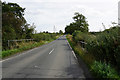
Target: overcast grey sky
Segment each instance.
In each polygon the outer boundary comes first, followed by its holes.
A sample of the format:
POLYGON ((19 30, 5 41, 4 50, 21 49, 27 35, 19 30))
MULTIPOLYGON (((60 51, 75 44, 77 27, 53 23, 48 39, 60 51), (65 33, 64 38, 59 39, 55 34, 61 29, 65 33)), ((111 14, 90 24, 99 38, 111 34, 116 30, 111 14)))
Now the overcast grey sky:
POLYGON ((67 26, 65 25, 69 25, 69 23, 73 22, 72 16, 73 17, 75 12, 78 12, 86 16, 87 20, 89 24, 89 30, 92 31, 98 31, 103 30, 102 22, 103 23, 104 23, 107 29, 108 28, 112 25, 111 22, 112 21, 118 22, 118 1, 120 0, 3 0, 1 1, 12 2, 18 3, 21 6, 25 8, 26 8, 25 15, 25 17, 28 23, 33 24, 31 23, 35 23, 37 32, 44 31, 48 31, 53 32, 53 28, 55 24, 56 28, 56 31, 59 31, 60 29, 64 31, 64 28, 67 26))

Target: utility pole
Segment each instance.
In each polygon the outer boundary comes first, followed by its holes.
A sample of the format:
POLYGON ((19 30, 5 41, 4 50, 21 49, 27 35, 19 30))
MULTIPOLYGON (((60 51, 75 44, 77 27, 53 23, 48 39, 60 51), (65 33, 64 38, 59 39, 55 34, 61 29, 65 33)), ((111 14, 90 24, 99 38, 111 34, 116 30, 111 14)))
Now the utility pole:
POLYGON ((103 22, 102 24, 104 28, 105 30, 106 28, 104 24, 103 22))
POLYGON ((54 31, 55 34, 56 29, 54 24, 53 32, 54 31))

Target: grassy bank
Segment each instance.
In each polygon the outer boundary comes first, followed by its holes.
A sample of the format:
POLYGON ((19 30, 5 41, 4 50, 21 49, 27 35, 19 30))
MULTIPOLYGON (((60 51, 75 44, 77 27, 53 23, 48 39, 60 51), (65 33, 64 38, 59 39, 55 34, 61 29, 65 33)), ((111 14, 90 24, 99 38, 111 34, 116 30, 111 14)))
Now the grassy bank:
POLYGON ((59 36, 56 36, 56 38, 45 41, 41 41, 37 42, 33 41, 35 42, 23 42, 19 44, 19 48, 9 49, 11 50, 2 51, 2 55, 0 57, 2 57, 2 59, 3 59, 12 55, 23 52, 24 51, 37 47, 51 42, 59 37, 61 35, 57 35, 59 36))
POLYGON ((88 52, 85 48, 81 47, 81 45, 80 44, 75 42, 74 40, 73 42, 73 36, 71 35, 67 35, 67 39, 74 51, 78 56, 79 54, 79 57, 83 59, 83 60, 88 66, 90 70, 90 71, 94 77, 95 78, 110 78, 108 79, 112 78, 113 80, 113 78, 120 79, 120 77, 117 72, 115 68, 112 66, 110 65, 112 64, 106 64, 105 62, 101 62, 95 59, 97 58, 92 54, 88 52))
POLYGON ((88 53, 86 53, 88 52, 84 50, 80 45, 75 43, 72 38, 72 35, 67 35, 67 39, 75 53, 78 55, 79 55, 79 58, 80 56, 89 67, 91 66, 89 65, 93 63, 93 61, 95 61, 95 60, 94 56, 88 53))

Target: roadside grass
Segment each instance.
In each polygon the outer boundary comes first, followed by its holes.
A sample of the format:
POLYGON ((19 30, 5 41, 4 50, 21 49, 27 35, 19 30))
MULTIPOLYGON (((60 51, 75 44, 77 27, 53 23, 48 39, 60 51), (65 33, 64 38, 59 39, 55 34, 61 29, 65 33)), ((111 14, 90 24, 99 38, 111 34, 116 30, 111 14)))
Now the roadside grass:
MULTIPOLYGON (((0 55, 1 58, 3 59, 12 55, 23 52, 24 51, 37 47, 42 45, 45 44, 52 42, 54 40, 56 40, 54 39, 50 39, 52 40, 47 41, 33 42, 23 42, 17 45, 19 45, 19 48, 9 49, 11 50, 2 51, 2 55, 0 55)), ((57 39, 59 36, 56 36, 56 38, 57 39)))
POLYGON ((67 39, 75 53, 76 54, 78 54, 81 59, 87 64, 90 70, 90 71, 94 78, 104 78, 108 79, 109 77, 110 80, 115 79, 120 80, 120 77, 117 72, 114 68, 112 68, 110 64, 106 64, 104 61, 104 63, 97 61, 96 61, 95 57, 84 49, 78 44, 75 43, 72 39, 72 35, 67 35, 67 37, 66 35, 67 39))
POLYGON ((30 42, 26 43, 22 43, 19 48, 15 49, 8 50, 4 51, 2 51, 2 59, 6 57, 10 56, 17 53, 22 52, 26 50, 27 50, 40 46, 44 44, 46 42, 37 42, 31 43, 33 42, 30 42), (29 44, 29 45, 28 46, 28 44, 29 44))
POLYGON ((94 60, 95 62, 95 60, 94 56, 93 56, 87 52, 78 44, 76 45, 74 41, 72 39, 72 35, 67 35, 67 39, 75 53, 79 55, 85 62, 85 64, 86 62, 89 67, 90 65, 88 64, 91 64, 94 60))

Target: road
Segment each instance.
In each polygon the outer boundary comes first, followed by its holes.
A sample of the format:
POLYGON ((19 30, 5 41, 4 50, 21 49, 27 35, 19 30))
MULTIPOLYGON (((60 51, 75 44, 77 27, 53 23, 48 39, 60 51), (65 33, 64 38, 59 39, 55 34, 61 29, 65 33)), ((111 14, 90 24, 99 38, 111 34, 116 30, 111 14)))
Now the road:
POLYGON ((5 78, 85 78, 84 71, 80 66, 72 50, 68 44, 68 43, 65 36, 62 36, 56 40, 52 42, 47 44, 40 47, 35 48, 22 53, 22 54, 17 55, 2 61, 2 68, 3 72, 2 77, 5 78))

